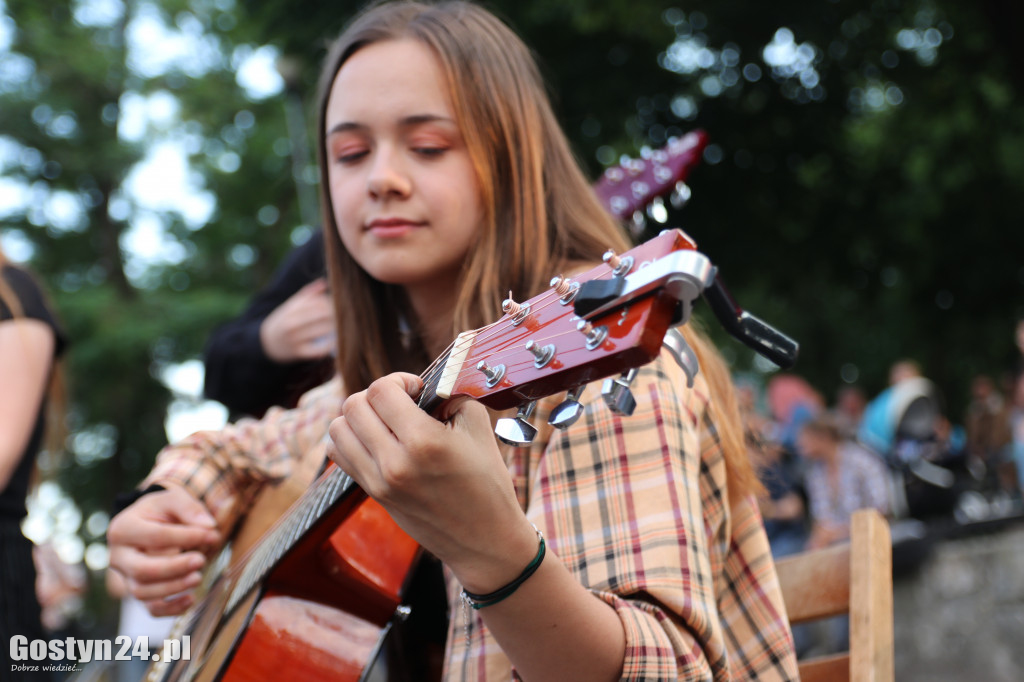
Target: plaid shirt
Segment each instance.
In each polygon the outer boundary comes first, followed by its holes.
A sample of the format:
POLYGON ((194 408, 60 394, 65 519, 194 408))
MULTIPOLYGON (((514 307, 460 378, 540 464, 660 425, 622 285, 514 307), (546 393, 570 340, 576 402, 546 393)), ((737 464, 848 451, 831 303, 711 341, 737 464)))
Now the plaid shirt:
MULTIPOLYGON (((502 447, 522 505, 531 521, 544 532, 550 548, 594 594, 617 610, 627 636, 623 680, 798 680, 792 638, 762 522, 753 499, 742 500, 731 508, 727 504, 725 463, 709 408, 707 385, 699 375, 693 389, 687 389, 683 373, 668 356, 664 355, 640 371, 632 387, 638 406, 631 417, 617 417, 604 406, 598 383, 588 386, 581 399, 586 408, 582 419, 562 432, 546 425, 547 415, 560 398, 539 401, 533 422, 541 431, 530 448, 502 447)), ((339 413, 341 388, 336 380, 307 394, 295 411, 272 410, 261 422, 245 420, 220 432, 198 434, 162 452, 147 482, 170 481, 185 485, 228 525, 234 521, 263 481, 289 474, 295 457, 306 456, 320 442, 332 417, 339 413)), ((477 614, 461 608, 457 582, 448 573, 448 594, 451 617, 444 679, 490 681, 515 679, 510 663, 477 614)))

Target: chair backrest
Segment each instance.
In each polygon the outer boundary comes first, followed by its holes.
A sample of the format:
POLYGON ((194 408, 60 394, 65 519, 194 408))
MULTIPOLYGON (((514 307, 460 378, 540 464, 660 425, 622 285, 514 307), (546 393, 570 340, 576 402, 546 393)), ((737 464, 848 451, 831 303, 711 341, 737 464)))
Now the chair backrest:
POLYGON ((851 540, 847 543, 779 559, 776 566, 791 626, 846 613, 850 619, 849 652, 799 660, 802 682, 813 682, 817 680, 865 682, 891 682, 894 678, 892 574, 892 551, 888 524, 880 513, 872 509, 862 509, 854 513, 851 520, 851 540))

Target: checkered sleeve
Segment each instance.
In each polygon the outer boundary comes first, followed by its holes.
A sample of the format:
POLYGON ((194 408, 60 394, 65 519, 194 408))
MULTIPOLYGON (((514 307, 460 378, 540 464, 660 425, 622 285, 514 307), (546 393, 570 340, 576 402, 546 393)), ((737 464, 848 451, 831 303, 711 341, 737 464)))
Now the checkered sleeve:
POLYGON ((294 409, 271 408, 261 420, 244 418, 218 431, 201 431, 163 449, 158 455, 154 468, 143 483, 143 487, 155 483, 181 485, 203 503, 217 519, 221 529, 230 529, 246 510, 263 483, 287 477, 301 458, 313 451, 326 434, 331 420, 339 414, 342 400, 340 381, 334 380, 308 392, 294 409))

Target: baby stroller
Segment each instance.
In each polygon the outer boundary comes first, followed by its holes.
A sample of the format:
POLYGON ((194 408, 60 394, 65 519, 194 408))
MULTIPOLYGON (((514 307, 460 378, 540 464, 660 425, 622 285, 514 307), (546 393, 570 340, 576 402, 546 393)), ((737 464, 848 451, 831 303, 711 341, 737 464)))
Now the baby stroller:
POLYGON ((971 487, 973 478, 968 471, 965 453, 957 438, 941 432, 944 421, 940 391, 926 378, 916 377, 903 380, 883 392, 868 406, 858 433, 859 440, 877 453, 886 461, 892 474, 890 496, 894 518, 930 519, 952 515, 956 509, 961 495, 971 487))

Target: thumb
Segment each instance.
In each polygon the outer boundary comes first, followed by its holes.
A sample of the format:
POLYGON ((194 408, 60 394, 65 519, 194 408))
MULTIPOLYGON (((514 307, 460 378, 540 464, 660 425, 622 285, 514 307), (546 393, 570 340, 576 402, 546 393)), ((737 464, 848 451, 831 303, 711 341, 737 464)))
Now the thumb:
POLYGON ((311 281, 299 290, 305 294, 314 295, 326 293, 328 286, 327 279, 321 277, 311 281))
POLYGON ((423 380, 419 377, 410 373, 396 372, 384 378, 386 380, 392 381, 398 384, 409 396, 414 398, 418 396, 424 385, 423 380))

